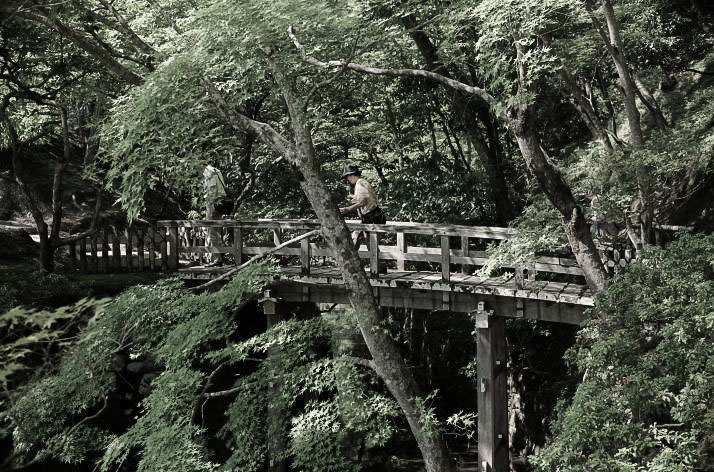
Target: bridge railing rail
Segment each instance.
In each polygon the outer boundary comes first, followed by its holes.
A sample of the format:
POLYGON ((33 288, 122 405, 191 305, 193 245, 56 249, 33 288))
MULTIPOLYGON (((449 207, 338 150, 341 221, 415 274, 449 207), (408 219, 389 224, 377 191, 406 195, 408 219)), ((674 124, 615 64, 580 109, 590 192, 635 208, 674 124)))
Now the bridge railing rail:
MULTIPOLYGON (((260 220, 162 220, 152 224, 137 224, 122 230, 108 229, 76 242, 69 247, 70 264, 73 269, 88 272, 146 271, 161 270, 171 272, 178 270, 182 261, 200 261, 212 254, 232 254, 237 261, 272 250, 289 238, 285 235, 320 229, 318 220, 298 219, 260 220), (210 229, 223 234, 222 243, 210 245, 206 242, 210 229)), ((453 273, 473 274, 475 268, 484 265, 488 259, 485 247, 487 242, 507 240, 515 236, 518 231, 509 228, 402 222, 388 222, 384 225, 362 224, 358 221, 347 220, 350 231, 365 231, 369 243, 360 247, 359 256, 369 262, 370 272, 376 275, 380 264, 389 261, 396 263, 397 270, 405 270, 408 263, 426 263, 440 265, 442 281, 449 282, 453 273)), ((516 271, 516 276, 534 278, 536 273, 541 272, 582 276, 583 272, 573 257, 539 256, 530 267, 502 266, 516 271)), ((319 235, 275 251, 275 255, 298 257, 303 273, 309 274, 312 259, 317 257, 332 258, 332 251, 323 244, 319 235)), ((634 257, 632 250, 603 247, 601 253, 604 262, 610 267, 628 264, 634 257)))
MULTIPOLYGON (((354 220, 347 220, 348 228, 352 231, 365 231, 370 243, 360 247, 359 254, 361 258, 369 261, 371 273, 377 273, 380 263, 395 260, 397 270, 404 270, 407 262, 422 262, 440 264, 442 281, 450 281, 452 273, 459 272, 470 275, 476 267, 485 265, 488 258, 486 251, 474 249, 485 244, 474 244, 475 240, 496 241, 510 239, 518 233, 510 228, 452 225, 404 222, 388 222, 384 225, 364 224, 354 220), (438 238, 438 244, 407 245, 409 235, 418 235, 438 238), (379 244, 387 234, 395 244, 379 244)), ((284 232, 305 232, 320 228, 318 220, 293 219, 288 220, 206 220, 198 221, 172 220, 158 221, 158 225, 166 229, 169 236, 169 246, 173 248, 173 240, 180 241, 177 235, 182 230, 206 231, 211 228, 232 234, 232 244, 224 246, 190 245, 169 252, 168 266, 171 271, 178 268, 178 255, 233 254, 237 259, 265 253, 281 243, 284 232), (272 242, 263 239, 262 243, 248 242, 244 235, 257 231, 272 232, 272 242)), ((583 276, 583 271, 571 257, 540 256, 531 267, 503 266, 515 270, 518 276, 523 275, 533 277, 536 272, 545 272, 583 276)), ((286 247, 275 252, 276 255, 299 257, 303 273, 310 273, 311 257, 332 257, 332 251, 318 242, 319 236, 304 240, 292 247, 286 247)))

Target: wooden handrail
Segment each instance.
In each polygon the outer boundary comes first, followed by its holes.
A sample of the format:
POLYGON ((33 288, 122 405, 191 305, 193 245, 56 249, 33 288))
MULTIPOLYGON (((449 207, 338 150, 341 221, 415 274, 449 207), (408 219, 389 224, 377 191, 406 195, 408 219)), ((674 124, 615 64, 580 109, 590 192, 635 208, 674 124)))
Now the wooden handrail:
MULTIPOLYGON (((317 241, 306 238, 292 245, 286 245, 277 250, 286 232, 319 232, 320 222, 312 219, 286 219, 276 220, 259 219, 255 220, 160 220, 154 225, 136 225, 119 232, 102 230, 91 238, 83 238, 69 246, 70 265, 83 271, 162 270, 172 272, 178 270, 184 254, 191 260, 201 260, 205 254, 232 254, 237 264, 249 257, 271 252, 279 256, 298 257, 303 274, 310 274, 310 257, 333 257, 332 251, 317 241), (224 228, 226 234, 233 234, 231 246, 205 245, 205 229, 224 228), (256 231, 265 233, 265 242, 256 243, 246 236, 246 230, 250 233, 256 231), (203 228, 199 231, 190 231, 187 239, 184 230, 203 228)), ((347 220, 348 229, 368 232, 368 246, 359 249, 359 257, 369 262, 371 273, 376 274, 383 261, 395 261, 398 270, 405 270, 405 262, 437 264, 441 267, 441 277, 444 282, 449 282, 454 272, 472 273, 475 267, 486 264, 488 257, 485 251, 469 247, 472 239, 503 240, 516 236, 518 231, 509 228, 404 222, 389 222, 383 225, 363 224, 355 220, 347 220), (391 245, 380 244, 381 234, 394 233, 397 241, 391 245), (425 245, 408 246, 406 235, 420 236, 425 245), (453 248, 452 244, 460 242, 460 247, 453 248)), ((540 256, 526 269, 530 278, 537 272, 555 273, 582 276, 582 270, 573 257, 540 256)), ((625 265, 636 257, 632 248, 599 248, 608 267, 612 269, 616 265, 625 265)), ((504 269, 514 269, 520 275, 525 268, 504 265, 504 269)))
MULTIPOLYGON (((444 236, 460 236, 487 239, 509 239, 517 234, 517 230, 511 228, 478 226, 450 225, 426 223, 402 222, 388 222, 384 224, 363 224, 356 220, 346 220, 349 229, 369 232, 384 233, 402 232, 408 234, 414 234, 444 236)), ((269 220, 257 219, 259 220, 163 220, 157 221, 157 226, 196 227, 215 227, 253 229, 310 230, 317 229, 321 226, 318 220, 298 219, 291 219, 269 220)))

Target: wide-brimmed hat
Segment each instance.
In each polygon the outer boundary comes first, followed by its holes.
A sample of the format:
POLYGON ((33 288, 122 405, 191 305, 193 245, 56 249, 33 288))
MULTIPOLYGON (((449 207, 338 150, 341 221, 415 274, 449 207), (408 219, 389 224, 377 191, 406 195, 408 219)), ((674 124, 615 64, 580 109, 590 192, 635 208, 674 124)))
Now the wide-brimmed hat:
POLYGON ((350 175, 361 175, 361 171, 357 165, 353 164, 347 164, 344 168, 342 176, 342 178, 344 178, 350 175))

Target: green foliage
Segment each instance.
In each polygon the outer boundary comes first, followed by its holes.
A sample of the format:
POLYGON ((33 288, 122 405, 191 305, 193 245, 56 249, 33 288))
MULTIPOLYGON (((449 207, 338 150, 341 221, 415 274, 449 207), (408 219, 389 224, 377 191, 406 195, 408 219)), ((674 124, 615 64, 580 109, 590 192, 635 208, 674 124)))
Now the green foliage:
POLYGON ((585 375, 572 400, 561 404, 560 415, 554 429, 554 438, 537 459, 540 470, 598 470, 619 471, 712 470, 714 422, 710 407, 714 398, 714 359, 711 347, 714 322, 711 309, 714 303, 714 237, 683 235, 666 249, 648 248, 628 270, 617 275, 596 298, 599 317, 582 330, 577 347, 571 351, 570 358, 585 375))
POLYGON ((524 209, 523 214, 514 220, 513 226, 518 232, 513 238, 496 243, 491 243, 487 249, 488 259, 482 268, 476 272, 480 277, 488 277, 494 274, 499 268, 508 267, 517 267, 528 268, 534 265, 538 255, 545 253, 555 253, 567 250, 567 243, 561 234, 560 223, 557 212, 541 197, 524 209))
POLYGON ((261 353, 268 353, 268 358, 260 364, 254 373, 238 381, 239 394, 226 412, 228 420, 221 433, 231 446, 232 455, 224 466, 228 470, 235 466, 243 470, 259 470, 270 449, 272 457, 285 457, 301 470, 317 471, 324 470, 347 471, 361 470, 368 462, 366 458, 376 448, 383 447, 395 432, 394 422, 400 411, 393 399, 373 389, 373 377, 367 375, 347 357, 336 356, 326 360, 323 355, 328 352, 335 325, 326 318, 319 317, 306 320, 291 320, 279 323, 265 333, 233 346, 235 353, 242 359, 261 353), (281 445, 278 438, 284 436, 290 438, 286 446, 281 445), (285 413, 300 408, 292 417, 285 413), (356 457, 360 449, 363 457, 356 457))
POLYGON ((434 156, 430 159, 412 161, 410 165, 392 176, 387 190, 380 192, 385 194, 384 205, 389 213, 389 218, 398 221, 417 221, 460 224, 467 224, 475 221, 482 222, 493 214, 493 210, 487 202, 486 183, 482 174, 470 172, 446 162, 438 162, 445 157, 434 156))
MULTIPOLYGON (((98 311, 63 357, 56 371, 37 380, 23 394, 16 394, 4 413, 4 420, 11 426, 15 464, 52 459, 67 463, 95 463, 102 472, 128 466, 143 472, 164 471, 261 470, 269 456, 274 459, 284 458, 302 470, 358 471, 369 463, 369 457, 393 437, 400 411, 393 399, 378 389, 375 376, 341 355, 331 355, 336 320, 321 317, 284 321, 258 336, 242 336, 234 315, 273 278, 273 271, 267 263, 247 267, 218 292, 189 295, 175 279, 128 289, 98 311), (144 398, 125 392, 128 377, 141 366, 153 365, 144 398), (119 402, 126 398, 137 398, 136 413, 119 423, 105 421, 121 414, 119 402), (226 389, 217 396, 232 398, 227 407, 209 394, 220 385, 226 389), (231 454, 220 459, 215 447, 220 442, 231 454), (208 424, 207 415, 224 419, 208 424)), ((49 328, 73 311, 67 308, 54 313, 41 313, 34 321, 49 328)), ((0 318, 1 323, 19 323, 24 313, 14 310, 0 318)), ((74 309, 85 309, 90 302, 82 300, 74 309)))

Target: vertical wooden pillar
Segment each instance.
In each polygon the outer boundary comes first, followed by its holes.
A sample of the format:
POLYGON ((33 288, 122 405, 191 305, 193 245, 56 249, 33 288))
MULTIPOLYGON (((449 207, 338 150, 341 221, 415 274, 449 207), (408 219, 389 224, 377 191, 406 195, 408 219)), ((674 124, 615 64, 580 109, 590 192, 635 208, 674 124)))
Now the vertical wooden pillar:
MULTIPOLYGON (((268 448, 268 457, 269 461, 268 468, 268 472, 287 472, 287 462, 282 457, 287 447, 287 428, 288 414, 286 406, 280 395, 280 387, 277 382, 271 380, 270 385, 272 392, 270 393, 267 411, 268 448)), ((262 304, 264 313, 266 316, 266 328, 270 329, 278 323, 286 319, 280 301, 268 298, 262 304)), ((278 347, 273 347, 268 349, 268 363, 277 353, 278 347)))
POLYGON ((167 240, 166 227, 161 226, 158 230, 159 230, 159 236, 161 240, 160 243, 160 251, 161 269, 164 273, 168 271, 168 259, 167 240))
POLYGON ((300 250, 301 270, 302 275, 310 275, 310 260, 311 254, 310 239, 309 237, 300 241, 300 250))
POLYGON ((115 229, 112 235, 112 251, 113 267, 116 272, 122 272, 121 255, 121 240, 119 232, 115 229))
POLYGON ((449 236, 441 236, 441 259, 442 279, 445 283, 450 281, 450 274, 451 270, 450 265, 450 245, 449 236))
POLYGON ((149 240, 149 244, 148 248, 149 254, 149 268, 151 272, 155 271, 156 267, 156 230, 154 226, 150 226, 148 230, 149 240))
POLYGON ((478 438, 479 472, 508 472, 509 468, 508 420, 508 395, 507 391, 506 358, 505 317, 491 316, 480 313, 477 317, 476 326, 477 330, 478 388, 478 438))
MULTIPOLYGON (((461 236, 461 240, 462 256, 465 257, 470 257, 469 238, 468 236, 461 236)), ((465 263, 461 267, 461 272, 466 275, 470 274, 470 265, 465 263)))
POLYGON ((69 242, 68 245, 69 256, 70 268, 72 272, 76 271, 77 269, 77 259, 76 242, 69 242))
POLYGON ((126 239, 124 259, 127 272, 132 272, 132 228, 130 227, 124 231, 126 239))
POLYGON ((110 273, 109 246, 108 235, 106 230, 101 231, 101 243, 102 247, 101 251, 102 257, 102 271, 106 273, 110 273))
POLYGON ((143 229, 136 229, 137 243, 137 257, 138 261, 137 262, 139 272, 144 271, 145 260, 144 249, 144 241, 145 233, 143 229))
POLYGON ((379 241, 378 234, 377 232, 368 232, 369 242, 369 246, 370 268, 370 277, 378 277, 379 269, 379 249, 378 245, 379 241))
POLYGON ((235 262, 237 266, 242 264, 243 254, 243 249, 242 230, 238 227, 233 227, 233 242, 235 262))
POLYGON ((86 250, 86 237, 84 237, 79 240, 80 271, 83 273, 87 273, 87 269, 88 269, 87 265, 86 250))
POLYGON ((94 274, 99 272, 98 249, 97 235, 95 232, 90 238, 91 270, 94 274))
POLYGON ((281 228, 277 228, 273 230, 273 238, 274 244, 275 246, 279 246, 282 242, 282 230, 281 228))
POLYGON ((174 271, 178 270, 179 264, 179 246, 178 227, 172 225, 169 229, 169 236, 170 254, 168 260, 168 268, 170 271, 174 271))
POLYGON ((399 258, 397 261, 397 270, 401 271, 405 271, 405 262, 404 255, 408 249, 406 243, 405 236, 404 232, 397 232, 397 248, 399 252, 399 258))

